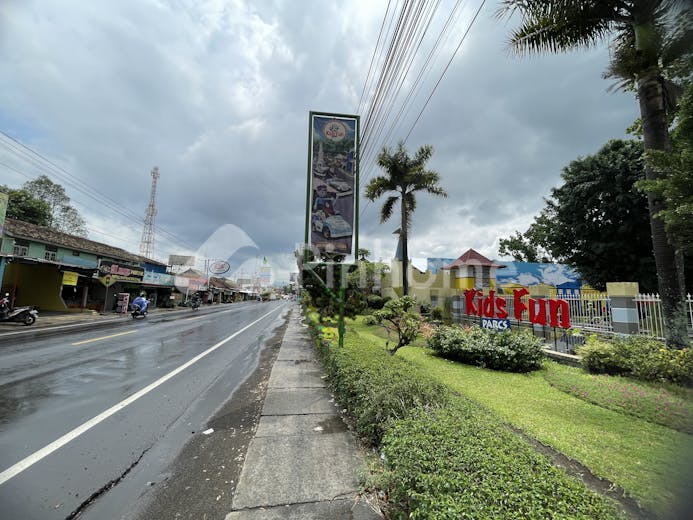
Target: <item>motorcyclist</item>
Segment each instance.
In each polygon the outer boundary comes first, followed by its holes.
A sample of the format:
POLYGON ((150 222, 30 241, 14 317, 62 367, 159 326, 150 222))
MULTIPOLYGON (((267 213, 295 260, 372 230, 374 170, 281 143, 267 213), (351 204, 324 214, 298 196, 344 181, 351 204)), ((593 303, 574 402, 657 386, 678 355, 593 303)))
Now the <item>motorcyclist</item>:
POLYGON ((146 297, 146 293, 142 292, 139 296, 134 299, 132 303, 133 307, 137 307, 142 314, 146 314, 147 309, 149 301, 146 297))
POLYGON ((5 293, 4 297, 0 298, 0 317, 2 318, 6 317, 9 313, 10 312, 9 299, 9 293, 5 293))

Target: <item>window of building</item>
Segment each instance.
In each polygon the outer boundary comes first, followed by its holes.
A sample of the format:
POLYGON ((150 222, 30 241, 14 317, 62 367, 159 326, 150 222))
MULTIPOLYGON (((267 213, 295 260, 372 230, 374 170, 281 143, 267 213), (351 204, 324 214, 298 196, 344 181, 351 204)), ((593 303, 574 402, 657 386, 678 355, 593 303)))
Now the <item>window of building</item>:
POLYGON ((72 251, 72 256, 78 257, 79 255, 80 257, 80 251, 72 251))
POLYGON ((13 255, 18 256, 28 256, 29 243, 27 241, 19 240, 15 240, 13 248, 13 255))

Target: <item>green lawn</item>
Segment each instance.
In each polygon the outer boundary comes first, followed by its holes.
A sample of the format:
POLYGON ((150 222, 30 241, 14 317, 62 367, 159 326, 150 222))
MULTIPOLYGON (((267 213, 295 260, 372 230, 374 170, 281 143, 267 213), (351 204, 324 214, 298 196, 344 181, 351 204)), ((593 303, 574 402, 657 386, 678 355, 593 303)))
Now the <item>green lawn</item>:
MULTIPOLYGON (((693 462, 693 436, 628 415, 606 409, 563 392, 551 386, 540 371, 527 375, 493 371, 460 364, 434 357, 429 350, 418 347, 404 347, 396 355, 406 359, 453 390, 476 400, 496 412, 509 423, 521 429, 543 443, 551 446, 588 467, 595 474, 618 484, 645 507, 660 514, 665 514, 677 498, 687 495, 687 463, 693 462)), ((383 344, 381 331, 356 323, 350 326, 354 332, 383 344)), ((546 370, 565 370, 547 361, 546 370)))

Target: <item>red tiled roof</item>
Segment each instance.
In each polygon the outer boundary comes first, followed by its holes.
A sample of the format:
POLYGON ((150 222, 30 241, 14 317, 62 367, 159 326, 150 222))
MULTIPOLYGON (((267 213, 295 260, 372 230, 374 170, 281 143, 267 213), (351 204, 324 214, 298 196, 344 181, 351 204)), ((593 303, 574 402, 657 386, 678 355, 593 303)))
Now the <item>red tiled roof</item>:
POLYGON ((482 255, 473 249, 470 249, 462 255, 460 257, 450 264, 442 267, 443 270, 448 270, 467 265, 476 265, 501 268, 505 268, 506 266, 492 261, 482 255))

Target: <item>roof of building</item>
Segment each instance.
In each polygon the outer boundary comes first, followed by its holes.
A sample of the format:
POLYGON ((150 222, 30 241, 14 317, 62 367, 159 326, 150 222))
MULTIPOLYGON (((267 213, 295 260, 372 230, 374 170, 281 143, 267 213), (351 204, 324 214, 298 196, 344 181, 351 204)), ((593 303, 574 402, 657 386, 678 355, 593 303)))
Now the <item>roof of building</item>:
POLYGON ((501 268, 505 268, 506 266, 492 261, 479 253, 473 249, 470 249, 450 264, 442 267, 442 269, 448 270, 467 265, 476 265, 501 268))
POLYGON ((100 256, 137 263, 147 263, 159 265, 167 265, 161 262, 131 253, 126 250, 66 233, 47 227, 37 225, 13 219, 6 218, 3 233, 11 237, 24 239, 94 254, 100 256))

